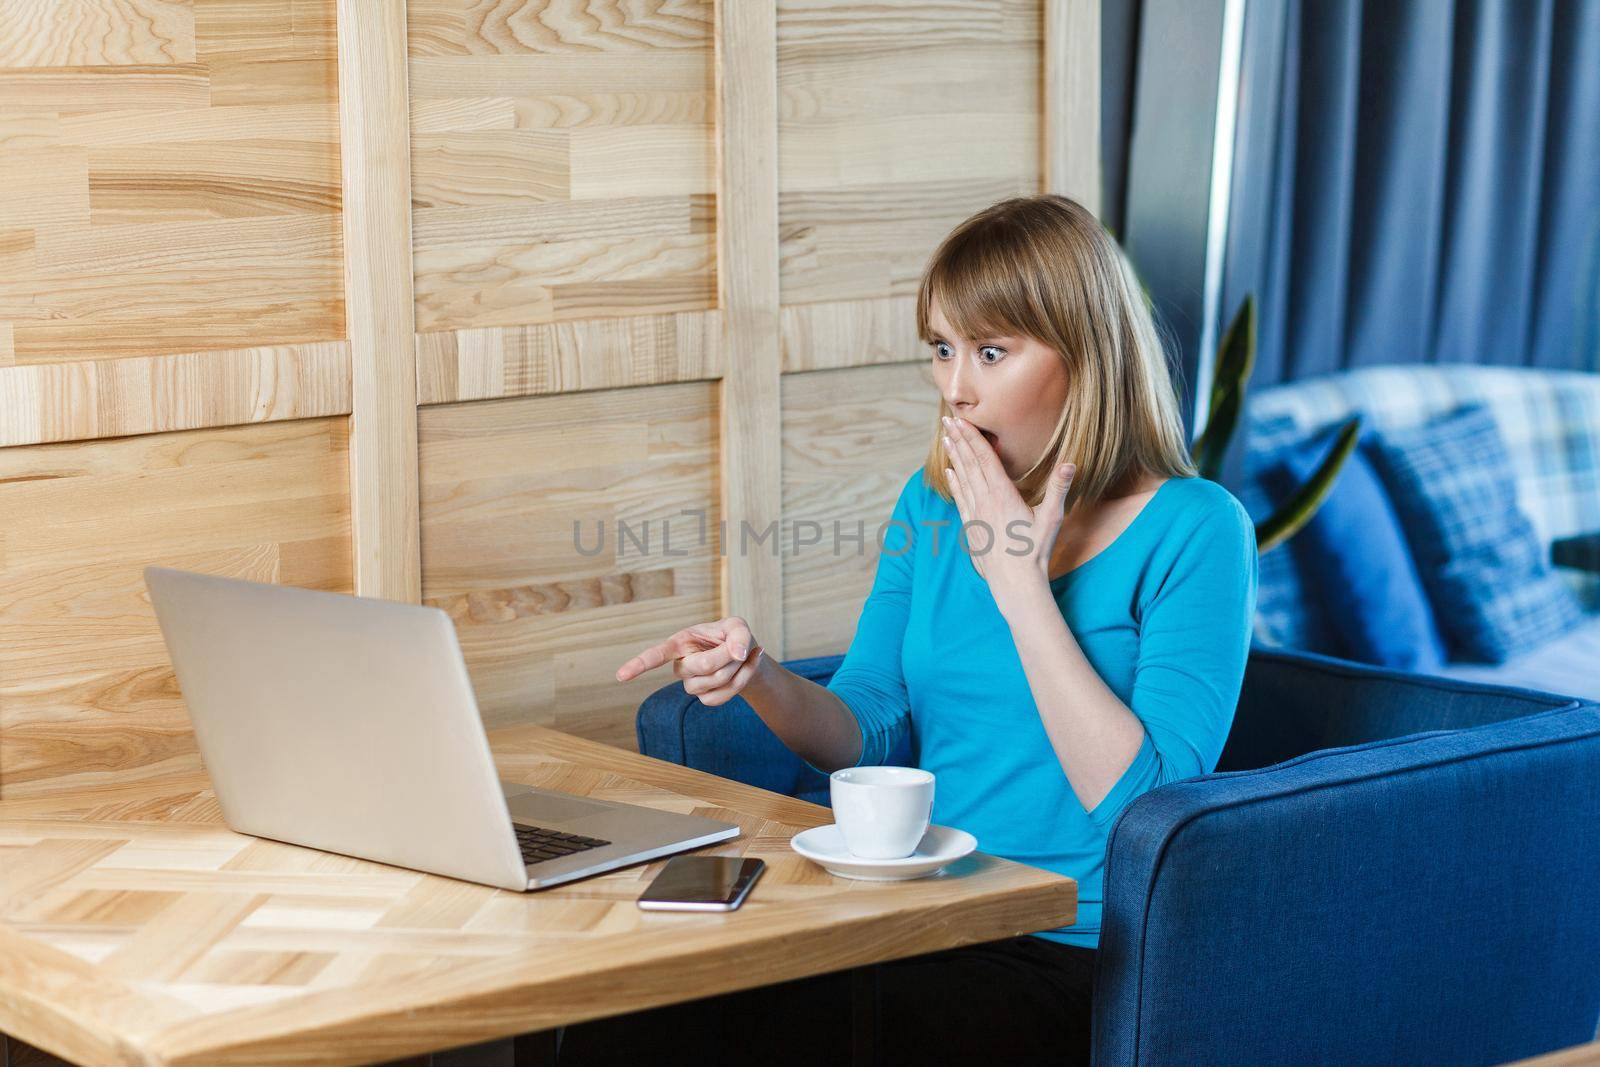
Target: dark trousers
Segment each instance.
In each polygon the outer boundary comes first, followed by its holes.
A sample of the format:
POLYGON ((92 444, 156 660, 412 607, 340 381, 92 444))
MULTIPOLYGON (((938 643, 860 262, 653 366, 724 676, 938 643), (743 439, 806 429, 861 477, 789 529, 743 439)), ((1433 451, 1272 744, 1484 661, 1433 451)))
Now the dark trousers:
POLYGON ((569 1026, 563 1032, 558 1063, 563 1067, 681 1062, 693 1059, 703 1064, 775 1065, 849 1064, 852 1056, 852 990, 875 988, 877 1061, 884 1065, 959 1062, 1089 1064, 1094 951, 1028 935, 878 964, 863 988, 861 972, 845 971, 569 1026))

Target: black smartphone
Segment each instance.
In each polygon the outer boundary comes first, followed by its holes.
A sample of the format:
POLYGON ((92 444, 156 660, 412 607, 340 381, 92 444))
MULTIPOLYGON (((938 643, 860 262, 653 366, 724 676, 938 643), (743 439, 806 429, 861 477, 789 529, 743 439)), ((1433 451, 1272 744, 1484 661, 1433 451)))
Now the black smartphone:
POLYGON ((670 859, 637 901, 639 908, 654 910, 730 911, 739 907, 766 865, 761 859, 735 857, 680 855, 670 859))

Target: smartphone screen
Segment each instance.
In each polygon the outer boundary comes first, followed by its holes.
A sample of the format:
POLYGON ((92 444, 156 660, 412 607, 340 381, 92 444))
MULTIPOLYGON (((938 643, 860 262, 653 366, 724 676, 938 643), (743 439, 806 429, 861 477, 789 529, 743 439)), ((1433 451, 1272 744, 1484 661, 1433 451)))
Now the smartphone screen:
POLYGON ((766 865, 761 859, 719 856, 676 856, 669 860, 638 900, 639 908, 662 910, 732 910, 738 907, 766 865))

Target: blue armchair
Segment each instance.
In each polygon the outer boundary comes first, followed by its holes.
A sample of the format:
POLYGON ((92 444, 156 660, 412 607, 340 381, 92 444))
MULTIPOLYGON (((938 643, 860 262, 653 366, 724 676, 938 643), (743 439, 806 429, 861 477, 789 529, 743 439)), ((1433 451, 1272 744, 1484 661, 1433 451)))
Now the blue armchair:
MULTIPOLYGON (((1094 1019, 1095 1062, 1100 1065, 1238 1063, 1500 1063, 1592 1040, 1600 1014, 1600 704, 1529 690, 1387 671, 1329 657, 1256 647, 1251 652, 1234 726, 1216 773, 1166 785, 1134 799, 1113 823, 1109 840, 1094 1019)), ((708 709, 674 683, 650 696, 638 710, 637 733, 641 752, 826 805, 826 780, 788 751, 740 699, 708 709)), ((789 669, 825 685, 841 656, 789 661, 789 669)))

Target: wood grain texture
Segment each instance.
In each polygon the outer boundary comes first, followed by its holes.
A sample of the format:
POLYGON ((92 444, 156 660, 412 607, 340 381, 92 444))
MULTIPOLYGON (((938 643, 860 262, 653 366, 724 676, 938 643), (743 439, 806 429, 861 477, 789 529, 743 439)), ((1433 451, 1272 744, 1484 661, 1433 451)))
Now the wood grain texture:
POLYGON ((716 60, 720 216, 717 233, 721 269, 718 274, 724 350, 729 353, 721 390, 721 511, 735 535, 723 547, 720 616, 739 615, 768 650, 784 650, 781 565, 778 550, 747 549, 742 531, 775 532, 781 519, 781 449, 775 430, 781 419, 780 389, 781 353, 778 259, 778 205, 775 11, 768 5, 724 2, 717 7, 716 60))
POLYGON ((1100 160, 1100 0, 1043 0, 1045 28, 1044 65, 1044 170, 1046 191, 1070 197, 1099 215, 1102 200, 1100 160))
POLYGON ((425 331, 532 325, 591 318, 710 309, 716 301, 715 183, 710 0, 572 4, 527 0, 414 0, 409 5, 416 326, 425 331))
POLYGON ((212 106, 210 67, 203 63, 160 63, 101 66, 30 67, 0 69, 0 113, 10 115, 41 115, 119 109, 178 111, 212 106))
POLYGON ((57 794, 107 783, 138 783, 147 794, 198 767, 187 717, 141 574, 148 564, 338 591, 351 590, 346 418, 328 418, 0 449, 0 707, 0 798, 57 794))
POLYGON ((937 428, 938 395, 929 362, 837 369, 783 376, 783 426, 784 596, 786 656, 794 658, 841 653, 849 647, 874 575, 879 553, 880 533, 907 478, 922 465, 937 428))
POLYGON ((923 264, 940 239, 960 220, 1003 197, 1041 192, 1041 13, 1038 0, 896 0, 863 5, 837 0, 781 0, 778 4, 779 175, 782 295, 785 305, 889 297, 914 293, 923 264))
POLYGON ((626 747, 634 747, 633 713, 643 698, 671 678, 665 670, 619 685, 613 673, 627 659, 686 625, 717 618, 717 444, 716 383, 697 382, 435 406, 420 411, 423 599, 453 617, 481 711, 490 724, 540 723, 626 747))
POLYGON ((191 4, 173 0, 10 0, 0 8, 0 66, 24 68, 192 63, 196 60, 194 14, 191 4))
POLYGON ((350 407, 348 342, 323 342, 236 350, 15 366, 7 366, 0 344, 0 447, 90 439, 349 414, 350 407))
POLYGON ((926 361, 930 350, 916 334, 915 297, 907 296, 858 301, 791 305, 782 309, 783 347, 783 370, 787 372, 926 361))
POLYGON ((564 323, 420 333, 416 338, 418 404, 434 404, 719 378, 725 372, 720 312, 686 312, 674 314, 606 318, 564 323))
POLYGON ((80 798, 64 796, 52 812, 31 801, 0 806, 0 1027, 22 1040, 84 1064, 234 1064, 374 1062, 1071 923, 1077 910, 1073 880, 977 852, 936 877, 899 884, 838 880, 792 852, 789 837, 830 817, 821 807, 537 727, 520 727, 491 735, 501 775, 510 780, 738 822, 742 836, 699 852, 762 857, 769 868, 743 908, 728 914, 650 913, 633 902, 665 860, 534 893, 514 893, 234 834, 222 825, 202 779, 180 804, 155 817, 84 816, 80 798))
POLYGON ((0 212, 0 364, 34 365, 329 341, 345 336, 332 0, 14 0, 0 6, 0 212))
POLYGON ((418 527, 417 432, 410 215, 409 128, 404 0, 337 0, 346 297, 352 358, 351 508, 356 594, 416 603, 422 594, 418 527))

